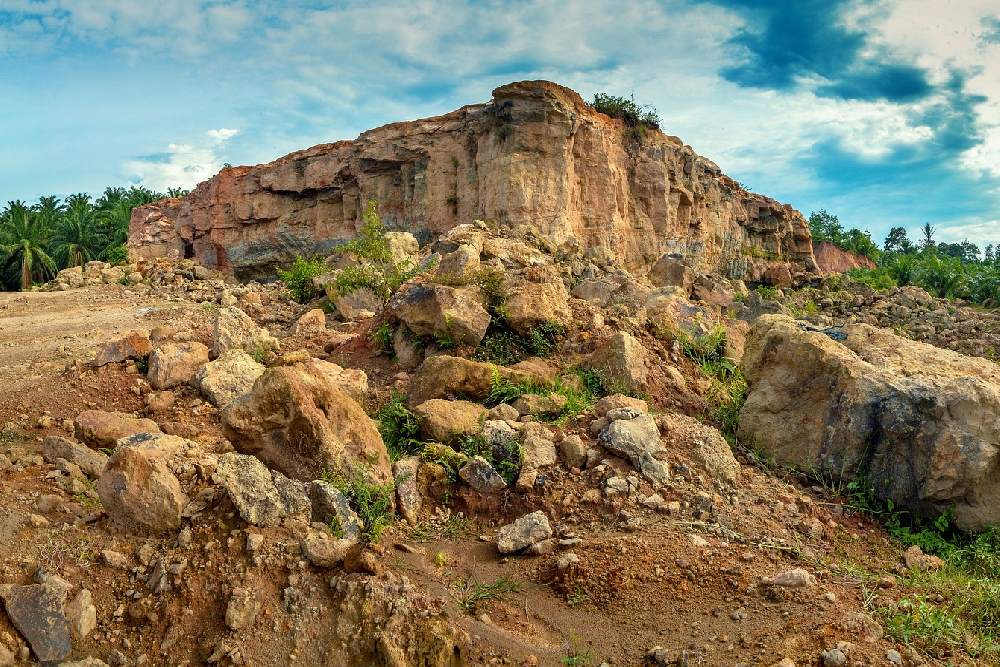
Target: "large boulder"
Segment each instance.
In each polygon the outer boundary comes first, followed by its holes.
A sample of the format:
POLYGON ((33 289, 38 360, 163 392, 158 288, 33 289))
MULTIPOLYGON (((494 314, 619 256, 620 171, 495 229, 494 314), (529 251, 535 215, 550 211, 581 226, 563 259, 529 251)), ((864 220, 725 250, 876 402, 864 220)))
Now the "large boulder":
POLYGON ((152 350, 149 338, 145 333, 132 330, 120 339, 105 344, 94 358, 93 365, 98 367, 113 363, 123 362, 129 359, 142 359, 151 354, 152 350))
POLYGON ((505 319, 510 327, 519 334, 527 336, 536 328, 543 325, 554 325, 558 327, 564 327, 572 321, 572 311, 569 305, 569 293, 558 276, 552 276, 547 282, 531 282, 521 281, 510 289, 510 294, 504 304, 505 319))
POLYGON ((329 471, 343 471, 360 466, 366 468, 377 482, 386 483, 391 480, 389 457, 377 428, 359 404, 318 365, 307 363, 270 368, 260 376, 251 391, 236 399, 223 411, 222 418, 225 434, 240 452, 257 456, 269 466, 294 479, 311 482, 329 471))
POLYGON ((110 519, 129 533, 164 533, 176 531, 180 527, 182 511, 188 500, 169 464, 170 457, 183 445, 182 439, 171 436, 150 436, 139 434, 131 438, 120 441, 119 446, 108 462, 96 485, 102 504, 110 519))
POLYGON ((446 443, 450 443, 464 436, 476 434, 480 432, 488 410, 475 402, 459 400, 430 399, 414 407, 413 411, 421 420, 420 427, 421 433, 426 439, 446 443))
POLYGON ((110 412, 99 410, 87 410, 79 414, 75 421, 75 434, 77 438, 87 444, 97 447, 113 447, 119 439, 127 437, 137 433, 160 433, 157 423, 149 419, 136 417, 130 414, 118 412, 110 412))
POLYGON ((193 341, 176 343, 168 342, 157 348, 150 356, 147 378, 153 388, 159 390, 168 389, 182 385, 192 383, 198 371, 209 359, 208 348, 202 343, 193 341))
POLYGON ((416 283, 402 290, 394 296, 390 304, 392 311, 411 331, 419 336, 429 336, 439 341, 460 345, 476 346, 484 337, 491 318, 485 308, 480 290, 475 287, 452 287, 444 285, 416 283))
POLYGON ((629 393, 638 393, 644 391, 648 384, 650 377, 649 353, 637 339, 627 332, 620 331, 600 343, 592 355, 584 362, 584 366, 593 370, 599 375, 607 388, 611 391, 629 393))
POLYGON ((224 408, 236 398, 248 392, 253 386, 258 377, 265 371, 265 367, 241 349, 233 349, 224 353, 215 360, 205 364, 197 371, 196 381, 202 392, 214 406, 224 408))
POLYGON ((242 310, 234 306, 221 307, 217 312, 215 321, 213 337, 212 356, 217 357, 232 349, 241 349, 257 358, 269 351, 278 349, 278 341, 265 329, 259 326, 242 310))
POLYGON ((692 272, 682 256, 668 253, 660 257, 651 267, 648 278, 655 286, 661 287, 668 286, 679 287, 686 291, 690 290, 693 280, 692 272))
POLYGON ((410 403, 417 404, 430 399, 454 396, 480 401, 488 397, 495 379, 521 384, 529 383, 545 386, 551 385, 549 379, 527 370, 495 366, 493 364, 445 355, 435 355, 425 359, 412 377, 409 389, 408 399, 410 403))
POLYGON ((899 337, 867 325, 846 325, 842 330, 820 331, 782 315, 764 315, 756 320, 750 332, 742 364, 750 389, 740 420, 740 434, 782 463, 832 477, 869 481, 879 499, 887 499, 919 515, 933 516, 953 506, 958 527, 971 530, 1000 523, 1000 368, 996 364, 899 337))
POLYGON ((256 457, 229 452, 220 457, 213 478, 226 490, 242 519, 250 524, 260 526, 275 526, 285 519, 298 518, 306 522, 310 515, 309 487, 306 483, 288 478, 276 471, 271 471, 256 457))

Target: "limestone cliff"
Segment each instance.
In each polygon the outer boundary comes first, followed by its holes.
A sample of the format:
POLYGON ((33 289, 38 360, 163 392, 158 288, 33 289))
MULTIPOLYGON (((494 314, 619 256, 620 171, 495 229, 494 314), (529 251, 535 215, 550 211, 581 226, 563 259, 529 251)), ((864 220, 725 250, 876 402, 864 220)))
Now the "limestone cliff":
POLYGON ((131 220, 129 246, 132 257, 187 256, 240 277, 264 276, 296 256, 326 251, 356 234, 367 199, 377 199, 384 222, 391 228, 408 230, 426 239, 472 219, 490 220, 505 228, 529 229, 556 248, 597 258, 612 258, 639 275, 666 253, 678 254, 695 271, 751 280, 816 270, 808 226, 799 212, 772 199, 749 192, 677 138, 652 130, 637 138, 620 122, 592 109, 573 91, 546 81, 510 83, 495 90, 490 103, 468 106, 439 117, 392 124, 365 132, 355 140, 315 146, 258 166, 227 168, 183 198, 166 200, 135 209, 131 220))

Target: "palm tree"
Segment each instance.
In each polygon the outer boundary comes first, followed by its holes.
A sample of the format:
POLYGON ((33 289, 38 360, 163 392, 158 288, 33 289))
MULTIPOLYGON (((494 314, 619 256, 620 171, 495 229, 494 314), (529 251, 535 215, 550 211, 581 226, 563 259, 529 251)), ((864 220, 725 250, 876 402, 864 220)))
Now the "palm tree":
POLYGON ((74 194, 67 198, 65 210, 55 230, 53 241, 53 255, 62 267, 80 266, 93 259, 100 251, 102 240, 97 224, 95 211, 88 194, 74 194))
POLYGON ((37 212, 29 208, 21 201, 11 201, 3 213, 0 225, 0 260, 7 269, 19 273, 19 282, 22 290, 30 288, 34 277, 44 279, 55 274, 56 264, 46 252, 52 231, 44 225, 44 219, 37 212))

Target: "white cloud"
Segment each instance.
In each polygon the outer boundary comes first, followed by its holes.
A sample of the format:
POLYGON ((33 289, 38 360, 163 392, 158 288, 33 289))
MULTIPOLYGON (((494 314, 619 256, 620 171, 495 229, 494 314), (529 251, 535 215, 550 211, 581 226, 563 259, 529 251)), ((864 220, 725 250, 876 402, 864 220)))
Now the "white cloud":
POLYGON ((988 244, 997 244, 1000 240, 1000 218, 989 220, 980 220, 967 222, 955 225, 940 226, 937 235, 940 241, 953 242, 970 241, 982 247, 988 244))
POLYGON ((191 188, 216 174, 223 167, 222 151, 226 142, 238 133, 236 129, 222 128, 209 130, 204 134, 210 139, 197 145, 174 143, 169 145, 162 155, 131 159, 122 166, 126 176, 132 182, 138 183, 157 191, 164 191, 173 187, 191 188))

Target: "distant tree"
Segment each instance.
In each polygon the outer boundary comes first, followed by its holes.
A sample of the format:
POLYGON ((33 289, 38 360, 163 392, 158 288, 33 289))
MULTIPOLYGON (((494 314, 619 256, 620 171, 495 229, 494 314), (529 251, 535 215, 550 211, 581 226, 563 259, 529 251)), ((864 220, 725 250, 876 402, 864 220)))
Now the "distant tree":
POLYGON ((936 245, 934 238, 937 229, 928 222, 921 227, 922 240, 921 238, 921 250, 931 250, 935 249, 936 245))
POLYGON ((996 263, 996 256, 993 244, 989 244, 985 247, 983 259, 983 263, 988 265, 992 265, 996 263))
POLYGON ((56 273, 56 263, 46 252, 51 236, 51 228, 45 225, 51 202, 47 202, 44 214, 30 208, 21 201, 10 201, 0 217, 0 260, 4 269, 16 276, 15 280, 22 290, 30 288, 34 280, 44 280, 56 273))
POLYGON ((824 209, 810 213, 809 220, 809 226, 814 242, 828 241, 842 247, 846 240, 844 231, 838 217, 828 212, 824 209))
POLYGON ((881 253, 878 247, 871 238, 870 233, 853 227, 844 234, 843 248, 855 254, 867 257, 873 260, 877 260, 881 253))
POLYGON ((944 242, 937 244, 937 250, 940 255, 957 258, 967 262, 978 262, 980 257, 980 250, 975 244, 966 240, 959 243, 946 243, 944 242))
POLYGON ((66 201, 65 211, 56 227, 52 243, 52 255, 63 268, 79 266, 96 258, 103 248, 104 239, 96 223, 96 214, 89 195, 81 193, 69 196, 66 201))
POLYGON ((890 229, 883 246, 885 253, 893 253, 908 254, 914 252, 913 243, 909 240, 906 229, 902 227, 894 227, 890 229))

